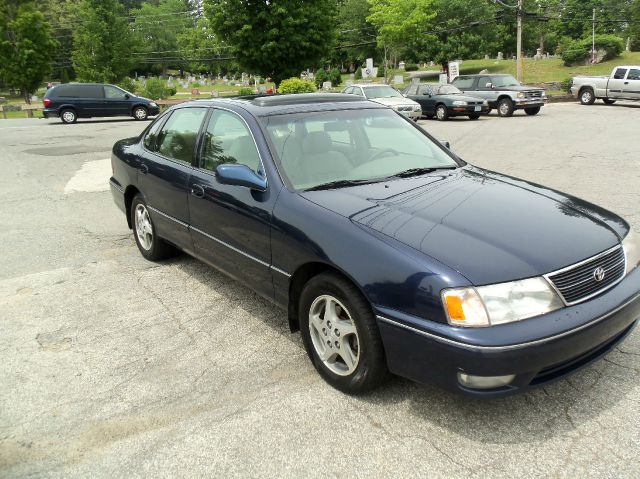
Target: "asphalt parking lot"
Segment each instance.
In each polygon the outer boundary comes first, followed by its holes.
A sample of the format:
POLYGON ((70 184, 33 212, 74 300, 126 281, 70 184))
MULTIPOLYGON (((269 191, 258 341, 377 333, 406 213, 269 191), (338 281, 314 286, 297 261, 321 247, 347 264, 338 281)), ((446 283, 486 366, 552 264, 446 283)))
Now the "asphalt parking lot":
MULTIPOLYGON (((396 378, 380 390, 363 397, 348 397, 326 386, 308 361, 299 335, 290 335, 285 313, 222 274, 184 255, 156 265, 141 258, 123 215, 113 203, 108 187, 110 148, 117 139, 137 135, 146 124, 128 120, 87 120, 64 126, 57 120, 0 120, 0 239, 2 258, 0 269, 0 477, 488 477, 640 477, 640 333, 638 329, 606 358, 572 376, 525 395, 487 401, 467 398, 396 378)), ((477 121, 420 122, 439 139, 450 141, 455 152, 471 163, 566 191, 617 212, 640 230, 640 107, 633 105, 603 105, 551 104, 537 117, 483 118, 477 121)))

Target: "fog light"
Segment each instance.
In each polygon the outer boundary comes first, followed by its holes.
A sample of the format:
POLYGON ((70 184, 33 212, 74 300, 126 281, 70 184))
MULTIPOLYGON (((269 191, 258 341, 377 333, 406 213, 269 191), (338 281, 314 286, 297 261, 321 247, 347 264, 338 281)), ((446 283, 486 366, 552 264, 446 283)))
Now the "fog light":
POLYGON ((458 372, 458 379, 460 384, 466 387, 476 389, 492 389, 502 387, 508 385, 515 377, 515 375, 493 376, 480 376, 470 375, 462 372, 458 372))

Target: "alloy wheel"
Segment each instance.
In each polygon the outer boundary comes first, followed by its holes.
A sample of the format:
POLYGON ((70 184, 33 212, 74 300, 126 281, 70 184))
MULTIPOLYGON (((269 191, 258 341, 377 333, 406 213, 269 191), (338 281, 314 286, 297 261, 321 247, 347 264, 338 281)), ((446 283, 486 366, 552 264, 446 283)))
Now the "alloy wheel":
POLYGON ((349 312, 339 300, 330 295, 321 295, 314 300, 309 310, 309 328, 313 346, 318 357, 331 372, 341 376, 347 376, 354 372, 358 365, 360 354, 360 343, 355 325, 349 312))
POLYGON ((151 249, 153 241, 153 230, 147 208, 142 204, 137 204, 134 217, 136 233, 139 242, 143 249, 147 251, 151 249))

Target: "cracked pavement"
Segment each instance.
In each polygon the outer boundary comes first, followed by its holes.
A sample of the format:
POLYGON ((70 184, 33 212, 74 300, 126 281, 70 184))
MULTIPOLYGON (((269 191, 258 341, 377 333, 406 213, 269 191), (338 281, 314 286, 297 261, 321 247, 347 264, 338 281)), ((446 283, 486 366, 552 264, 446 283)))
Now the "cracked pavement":
MULTIPOLYGON (((0 477, 270 477, 636 477, 640 476, 640 333, 636 331, 606 358, 562 380, 524 395, 494 400, 467 398, 397 378, 381 389, 364 397, 348 397, 330 388, 320 379, 307 359, 299 335, 289 334, 286 314, 233 280, 185 255, 155 265, 141 258, 124 218, 107 191, 78 191, 65 187, 86 162, 108 158, 114 140, 139 134, 146 122, 88 120, 67 127, 56 120, 0 120, 0 242, 3 251, 0 272, 0 477)), ((451 141, 453 150, 472 163, 566 191, 618 212, 640 230, 640 137, 636 132, 640 114, 638 106, 552 104, 537 117, 483 118, 477 121, 420 122, 439 139, 451 141)))

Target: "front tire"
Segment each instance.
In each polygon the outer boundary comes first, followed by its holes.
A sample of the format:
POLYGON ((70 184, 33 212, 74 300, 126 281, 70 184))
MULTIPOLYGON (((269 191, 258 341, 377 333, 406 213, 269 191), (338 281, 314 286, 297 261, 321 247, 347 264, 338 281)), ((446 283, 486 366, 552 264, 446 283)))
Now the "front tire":
POLYGON ((60 114, 60 118, 64 124, 72 124, 76 122, 77 120, 77 116, 76 112, 72 109, 64 109, 60 114))
POLYGON ((145 107, 141 106, 138 106, 134 108, 133 112, 133 116, 136 120, 141 121, 145 121, 148 117, 148 111, 145 107))
POLYGON ((497 107, 498 115, 501 117, 509 117, 513 116, 514 110, 514 105, 512 100, 508 98, 502 98, 498 103, 497 107))
POLYGON ((134 235, 136 243, 140 252, 145 259, 152 261, 156 261, 164 259, 172 255, 174 251, 172 246, 163 241, 157 234, 150 216, 148 208, 142 196, 138 194, 134 197, 131 207, 131 223, 133 226, 134 235))
POLYGON ((590 88, 584 88, 580 93, 580 103, 583 105, 593 105, 596 99, 593 90, 590 88))
POLYGON ((449 114, 447 109, 445 105, 438 105, 435 111, 437 120, 442 121, 447 121, 449 118, 449 114))
POLYGON ((347 394, 360 394, 371 390, 380 385, 388 376, 382 342, 375 318, 368 302, 351 282, 336 273, 328 272, 314 277, 305 285, 300 298, 299 306, 301 335, 308 355, 312 363, 322 378, 333 387, 347 394))
POLYGON ((530 108, 525 108, 525 113, 530 116, 534 116, 538 114, 540 112, 541 108, 542 107, 532 107, 530 108))

